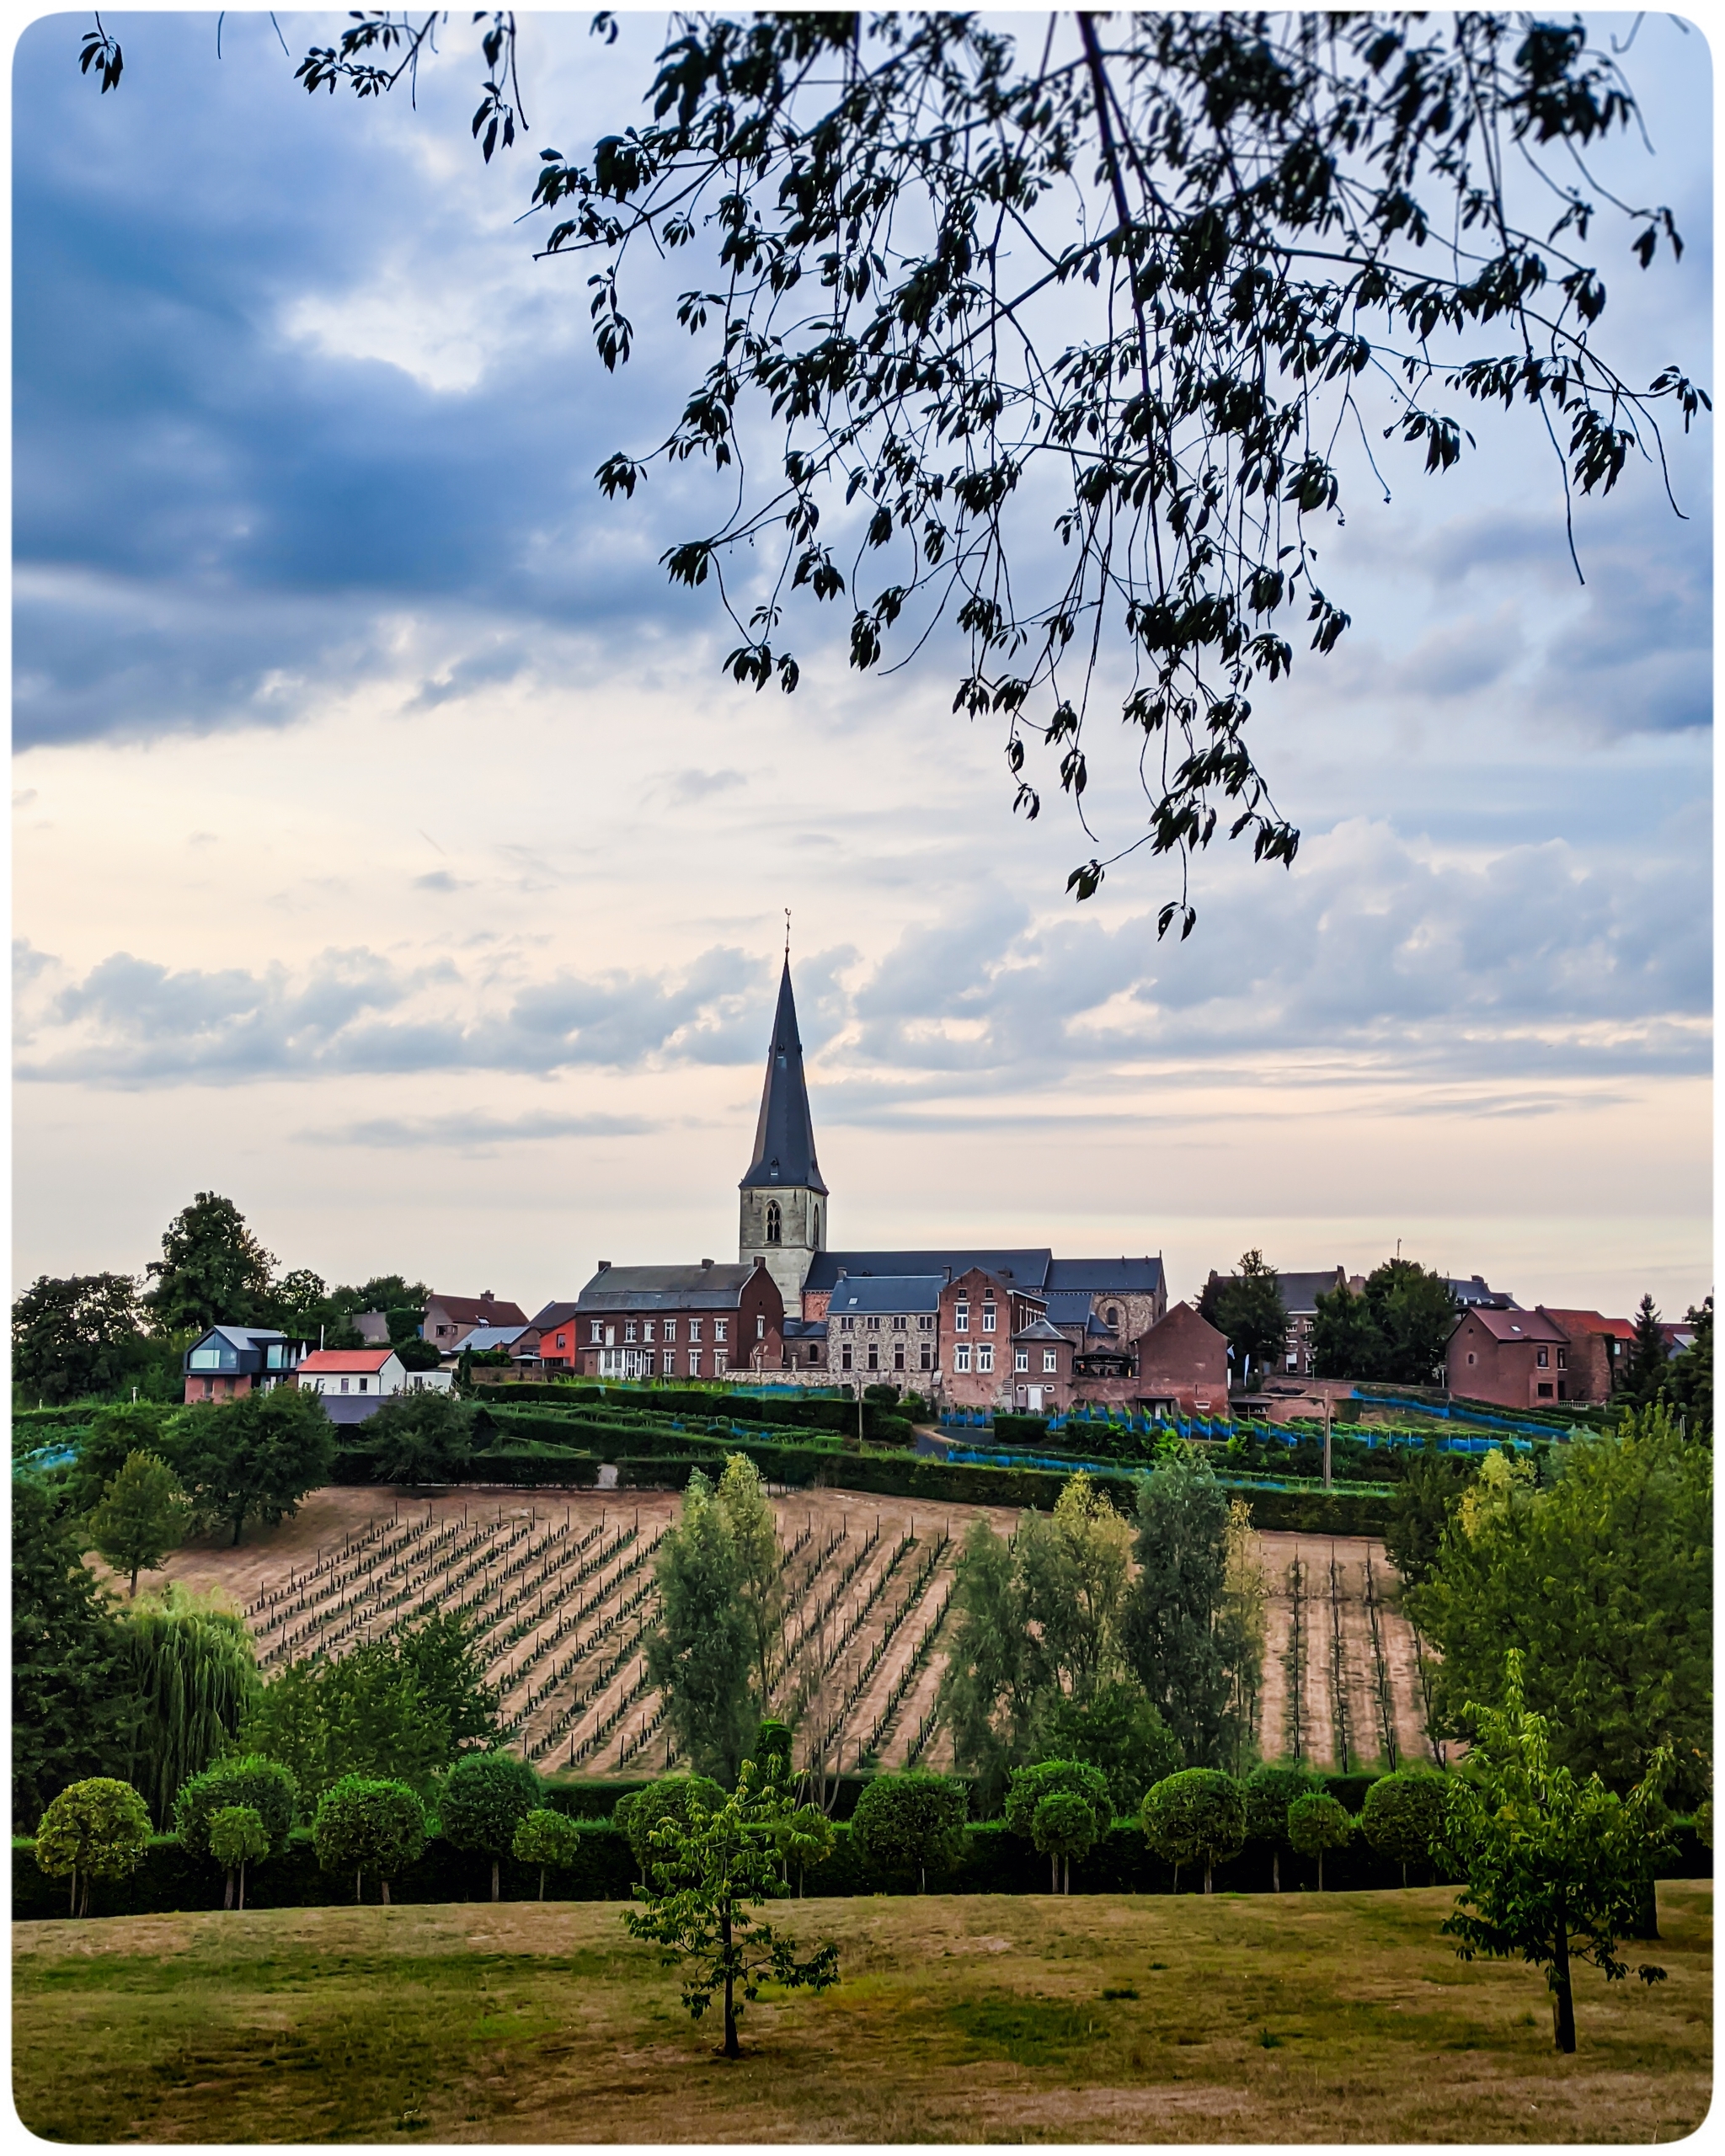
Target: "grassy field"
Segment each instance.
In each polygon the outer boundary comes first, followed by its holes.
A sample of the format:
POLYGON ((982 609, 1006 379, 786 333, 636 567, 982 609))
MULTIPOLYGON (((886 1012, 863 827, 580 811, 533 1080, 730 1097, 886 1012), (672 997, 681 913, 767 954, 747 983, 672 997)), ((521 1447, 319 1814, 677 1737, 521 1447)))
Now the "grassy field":
POLYGON ((1460 1964, 1437 1931, 1450 1892, 1199 1897, 912 1897, 785 1904, 788 1929, 839 1942, 843 1981, 825 1997, 764 2001, 743 2022, 745 2060, 729 2067, 714 2057, 715 2028, 691 2024, 653 1950, 628 1940, 614 1904, 468 1904, 143 1918, 15 1925, 14 2097, 24 2124, 62 2141, 1669 2141, 1695 2130, 1710 2101, 1711 1886, 1681 1882, 1661 1886, 1663 1986, 1579 1977, 1578 2055, 1555 2056, 1542 1979, 1520 1965, 1460 1964))

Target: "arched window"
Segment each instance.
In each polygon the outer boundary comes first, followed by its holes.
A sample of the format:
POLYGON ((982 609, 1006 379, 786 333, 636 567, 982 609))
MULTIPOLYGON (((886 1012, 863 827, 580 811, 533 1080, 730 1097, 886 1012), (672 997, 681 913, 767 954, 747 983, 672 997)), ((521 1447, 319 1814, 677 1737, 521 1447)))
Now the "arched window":
POLYGON ((780 1245, 782 1239, 781 1207, 777 1200, 769 1201, 766 1209, 766 1241, 770 1245, 780 1245))
POLYGON ((1110 1304, 1105 1313, 1105 1321, 1111 1327, 1118 1326, 1119 1315, 1117 1307, 1110 1304))

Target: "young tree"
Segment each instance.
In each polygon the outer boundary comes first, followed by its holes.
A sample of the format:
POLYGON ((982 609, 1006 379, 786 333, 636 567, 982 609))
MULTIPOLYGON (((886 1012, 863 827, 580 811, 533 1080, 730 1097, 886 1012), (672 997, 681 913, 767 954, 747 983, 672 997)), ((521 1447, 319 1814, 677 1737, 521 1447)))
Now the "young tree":
POLYGON ((1230 1685, 1223 1727, 1221 1756, 1230 1772, 1238 1773, 1244 1755, 1256 1748, 1263 1665, 1267 1640, 1267 1588, 1258 1539, 1247 1502, 1238 1497, 1229 1499, 1224 1540, 1224 1570, 1222 1598, 1216 1624, 1217 1645, 1230 1685))
POLYGON ((331 1872, 353 1871, 356 1903, 362 1899, 364 1872, 371 1870, 378 1876, 382 1904, 390 1904, 389 1881, 421 1854, 426 1835, 426 1814, 418 1794, 401 1782, 349 1774, 336 1782, 320 1797, 313 1822, 313 1844, 321 1867, 331 1872))
POLYGON ((90 1515, 88 1531, 94 1548, 116 1572, 130 1574, 130 1594, 135 1598, 140 1570, 159 1570, 166 1556, 184 1539, 190 1508, 181 1483, 167 1463, 154 1454, 142 1451, 131 1453, 90 1515))
POLYGON ((270 1852, 271 1839, 257 1811, 245 1805, 223 1806, 211 1814, 208 1824, 208 1847, 211 1856, 226 1871, 225 1908, 234 1908, 235 1878, 238 1875, 238 1910, 243 1913, 246 1864, 263 1860, 270 1852))
POLYGON ((487 1679, 487 1662, 477 1646, 476 1620, 462 1609, 440 1610, 393 1629, 385 1638, 393 1648, 399 1668, 415 1680, 425 1711, 446 1728, 449 1757, 470 1748, 495 1749, 502 1737, 499 1693, 487 1679))
POLYGON ((1373 1849, 1401 1865, 1404 1887, 1407 1883, 1407 1865, 1412 1862, 1430 1862, 1433 1847, 1442 1830, 1449 1785, 1445 1776, 1428 1770, 1407 1769, 1379 1778, 1369 1787, 1360 1817, 1360 1830, 1373 1849))
POLYGON ((138 1709, 131 1735, 128 1778, 144 1793, 157 1819, 167 1824, 180 1786, 204 1769, 236 1736, 259 1685, 255 1654, 248 1628, 237 1613, 171 1582, 161 1593, 131 1608, 120 1634, 122 1678, 138 1709))
POLYGON ((1325 1852, 1346 1847, 1354 1836, 1354 1822, 1337 1799, 1327 1793, 1315 1793, 1296 1798, 1288 1807, 1288 1839, 1296 1853, 1316 1859, 1318 1890, 1322 1892, 1325 1852))
POLYGON ((1392 1487, 1383 1536, 1387 1551, 1406 1586, 1417 1586, 1430 1577, 1450 1519, 1477 1470, 1476 1460, 1439 1453, 1434 1436, 1428 1438, 1422 1451, 1405 1454, 1402 1476, 1392 1487))
POLYGON ((1633 1337, 1620 1380, 1620 1396, 1635 1406, 1651 1406, 1658 1400, 1669 1378, 1671 1360, 1659 1314, 1650 1293, 1644 1294, 1638 1305, 1633 1327, 1633 1337))
POLYGON ((1136 1678, 1126 1678, 1103 1684, 1083 1700, 1060 1695, 1043 1720, 1037 1748, 1044 1758, 1082 1762, 1100 1770, 1107 1782, 1114 1816, 1126 1817, 1135 1814, 1146 1790, 1183 1765, 1178 1745, 1136 1678))
POLYGON ((1656 1750, 1672 1753, 1675 1801, 1693 1803, 1703 1792, 1699 1765, 1712 1745, 1712 1449, 1681 1437, 1667 1410, 1657 1406, 1626 1416, 1614 1430, 1553 1449, 1559 1469, 1550 1487, 1537 1488, 1488 1460, 1445 1534, 1432 1577, 1407 1596, 1409 1614, 1442 1657, 1434 1666, 1434 1713, 1450 1733, 1471 1733, 1469 1701, 1501 1700, 1505 1647, 1519 1650, 1529 1707, 1550 1717, 1557 1760, 1580 1774, 1596 1770, 1608 1786, 1625 1792, 1642 1780, 1656 1750))
POLYGON ((1165 1459, 1139 1484, 1135 1555, 1140 1571, 1131 1589, 1124 1628, 1126 1651, 1140 1681, 1191 1766, 1210 1764, 1231 1754, 1238 1685, 1230 1657, 1247 1651, 1226 1625, 1229 1548, 1229 1503, 1207 1465, 1184 1451, 1165 1459))
POLYGON ((230 1525, 232 1545, 238 1547, 246 1521, 255 1518, 271 1527, 295 1513, 303 1496, 329 1481, 337 1451, 334 1433, 317 1393, 284 1385, 265 1392, 251 1392, 221 1406, 196 1406, 183 1418, 174 1461, 192 1497, 195 1517, 200 1526, 230 1525))
POLYGON ((101 1502, 104 1494, 133 1454, 140 1452, 157 1455, 175 1468, 178 1436, 184 1426, 184 1410, 164 1403, 139 1400, 100 1408, 93 1412, 89 1424, 77 1441, 77 1458, 65 1471, 66 1509, 73 1514, 88 1515, 101 1502))
POLYGON ((232 1201, 211 1192, 200 1192, 163 1231, 162 1259, 147 1264, 146 1272, 157 1283, 142 1299, 158 1330, 203 1329, 219 1322, 239 1324, 269 1322, 274 1315, 270 1282, 274 1262, 232 1201))
MULTIPOLYGON (((1007 1828, 1016 1834, 1031 1839, 1040 1853, 1049 1854, 1052 1866, 1060 1857, 1087 1854, 1097 1838, 1111 1825, 1114 1810, 1107 1779, 1097 1768, 1076 1760, 1049 1759, 1014 1772, 1003 1813, 1007 1828), (1089 1838, 1081 1850, 1073 1847, 1076 1829, 1065 1810, 1054 1815, 1057 1823, 1047 1828, 1043 1839, 1037 1839, 1036 1824, 1044 1806, 1054 1798, 1078 1801, 1088 1813, 1089 1838)), ((1052 1873, 1051 1892, 1060 1892, 1058 1871, 1052 1873)))
POLYGON ((729 1454, 717 1488, 717 1502, 728 1526, 734 1550, 740 1598, 747 1618, 754 1661, 756 1694, 760 1711, 765 1712, 770 1698, 772 1662, 782 1643, 784 1604, 781 1551, 776 1518, 756 1466, 745 1454, 729 1454))
POLYGON ((147 1353, 140 1326, 136 1283, 128 1276, 107 1273, 56 1279, 40 1275, 13 1305, 13 1379, 27 1397, 54 1405, 115 1390, 130 1380, 147 1353))
POLYGON ((14 1474, 12 1484, 12 1803, 16 1831, 28 1834, 56 1793, 83 1776, 104 1776, 125 1764, 137 1706, 123 1671, 124 1636, 110 1598, 82 1560, 82 1538, 70 1519, 56 1516, 51 1496, 36 1477, 14 1474))
POLYGON ((366 1454, 373 1478, 382 1483, 423 1485, 453 1481, 472 1460, 474 1409, 449 1392, 423 1390, 399 1395, 386 1401, 363 1425, 360 1449, 366 1454))
POLYGON ((968 1805, 964 1785, 954 1778, 921 1772, 877 1775, 862 1792, 851 1822, 853 1841, 867 1862, 889 1874, 914 1870, 919 1876, 919 1892, 926 1892, 927 1869, 949 1870, 962 1853, 968 1805))
POLYGON ((829 1942, 800 1961, 793 1942, 782 1939, 755 1913, 759 1905, 788 1892, 778 1875, 776 1837, 790 1809, 777 1785, 761 1783, 752 1762, 745 1762, 735 1790, 714 1806, 696 1796, 684 1821, 667 1814, 654 1827, 647 1886, 637 1891, 645 1906, 624 1916, 630 1934, 660 1945, 665 1964, 682 1966, 683 2004, 697 2022, 721 1994, 724 2021, 723 2057, 739 2058, 738 2022, 765 1982, 821 1993, 838 1980, 837 1948, 829 1942))
POLYGON ((75 1783, 60 1792, 45 1811, 35 1837, 35 1859, 45 1875, 71 1877, 71 1914, 88 1914, 90 1881, 95 1879, 124 1877, 135 1869, 147 1849, 151 1833, 150 1816, 140 1796, 126 1782, 109 1777, 95 1777, 75 1783))
POLYGON ((1178 1870, 1183 1864, 1198 1863, 1204 1866, 1204 1892, 1210 1893, 1214 1865, 1235 1855, 1246 1840, 1245 1798, 1241 1786, 1232 1777, 1215 1770, 1194 1769, 1180 1771, 1153 1786, 1145 1799, 1142 1817, 1145 1833, 1152 1849, 1174 1865, 1177 1891, 1178 1870))
POLYGON ((446 1697, 428 1693, 403 1652, 403 1635, 393 1633, 368 1642, 334 1661, 309 1659, 291 1663, 261 1689, 247 1712, 237 1740, 243 1749, 265 1753, 291 1768, 305 1803, 312 1805, 335 1781, 348 1776, 403 1780, 424 1796, 453 1755, 446 1697))
POLYGON ((1247 1838, 1267 1843, 1271 1849, 1273 1890, 1280 1892, 1279 1860, 1281 1854, 1293 1847, 1289 1838, 1289 1810, 1291 1804, 1310 1795, 1324 1792, 1323 1778, 1306 1768, 1286 1764, 1263 1764, 1255 1768, 1247 1777, 1243 1785, 1247 1838))
POLYGON ((1020 1525, 1013 1554, 1024 1585, 1026 1620, 1039 1630, 1044 1654, 1063 1691, 1082 1700, 1122 1668, 1121 1633, 1131 1560, 1132 1530, 1088 1474, 1077 1473, 1064 1484, 1051 1514, 1028 1513, 1020 1525))
POLYGON ((777 1834, 777 1847, 787 1870, 793 1863, 797 1866, 798 1897, 802 1897, 805 1869, 825 1862, 833 1852, 836 1837, 831 1822, 816 1804, 804 1804, 788 1814, 777 1834))
POLYGON ((576 1862, 580 1837, 576 1822, 562 1813, 540 1806, 527 1812, 515 1830, 510 1851, 516 1861, 539 1867, 538 1900, 544 1901, 547 1869, 568 1870, 576 1862))
POLYGON ((618 1800, 612 1817, 624 1832, 644 1884, 655 1849, 654 1836, 662 1822, 671 1818, 686 1828, 697 1809, 708 1813, 722 1804, 724 1792, 718 1782, 701 1775, 668 1776, 618 1800))
POLYGON ((956 1765, 975 1774, 979 1801, 985 1811, 997 1801, 1012 1767, 1024 1762, 1032 1752, 1039 1711, 1052 1685, 1052 1675, 1041 1637, 1030 1628, 1026 1585, 1015 1563, 1014 1548, 980 1514, 967 1530, 954 1576, 947 1663, 937 1696, 937 1710, 952 1739, 956 1765))
MULTIPOLYGON (((211 1854, 217 1862, 226 1862, 214 1847, 211 1822, 222 1812, 238 1809, 259 1821, 266 1846, 256 1856, 280 1852, 285 1847, 296 1816, 297 1793, 292 1775, 279 1762, 254 1754, 222 1758, 183 1785, 174 1801, 172 1828, 175 1838, 190 1854, 211 1854)), ((232 1879, 230 1872, 226 1907, 231 1906, 232 1879)))
POLYGON ((734 1781, 765 1704, 755 1693, 756 1629, 745 1593, 742 1565, 728 1513, 705 1476, 697 1470, 690 1476, 679 1521, 662 1540, 654 1564, 660 1591, 660 1620, 644 1649, 649 1675, 665 1699, 668 1720, 682 1752, 699 1770, 734 1781))
POLYGON ((1098 1831, 1093 1809, 1077 1794, 1056 1791, 1044 1798, 1035 1809, 1030 1827, 1033 1842, 1039 1853, 1047 1854, 1060 1882, 1056 1890, 1069 1896, 1071 1863, 1086 1857, 1096 1843, 1098 1831))
POLYGON ((1233 1359, 1235 1382, 1247 1383, 1253 1370, 1259 1374, 1279 1363, 1284 1352, 1290 1321, 1281 1298, 1277 1272, 1264 1261, 1261 1251, 1254 1248, 1243 1254, 1237 1273, 1226 1277, 1212 1273, 1199 1299, 1199 1314, 1227 1336, 1233 1359))
POLYGON ((478 1852, 490 1858, 491 1900, 499 1900, 500 1859, 511 1850, 516 1828, 538 1805, 541 1787, 538 1774, 526 1761, 510 1753, 500 1751, 465 1756, 453 1763, 444 1782, 438 1808, 442 1836, 457 1849, 478 1852))
MULTIPOLYGON (((1521 1656, 1513 1649, 1506 1657, 1501 1705, 1477 1705, 1477 1735, 1467 1758, 1450 1780, 1441 1851, 1444 1860, 1468 1881, 1443 1930, 1457 1939, 1460 1958, 1517 1956, 1545 1970, 1551 1994, 1555 2048, 1572 2053, 1576 2047, 1572 1982, 1573 1963, 1591 1961, 1610 1982, 1628 1974, 1615 1951, 1618 1938, 1635 1934, 1662 1842, 1660 1791, 1670 1764, 1663 1748, 1650 1758, 1646 1774, 1625 1796, 1607 1790, 1595 1774, 1581 1780, 1554 1758, 1553 1725, 1525 1705, 1521 1656)), ((1664 1979, 1664 1969, 1642 1964, 1638 1972, 1649 1983, 1664 1979)))

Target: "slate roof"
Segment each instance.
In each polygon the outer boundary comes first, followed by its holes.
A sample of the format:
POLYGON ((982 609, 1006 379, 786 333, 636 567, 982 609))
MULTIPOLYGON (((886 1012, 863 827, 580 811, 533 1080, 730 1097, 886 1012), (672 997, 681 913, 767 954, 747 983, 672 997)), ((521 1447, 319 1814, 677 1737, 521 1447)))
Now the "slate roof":
POLYGON ((742 1289, 756 1268, 752 1264, 609 1266, 601 1269, 581 1291, 577 1309, 583 1313, 611 1310, 647 1311, 670 1310, 734 1309, 738 1306, 742 1289))
POLYGON ((834 1289, 841 1273, 850 1277, 937 1275, 944 1282, 976 1267, 996 1274, 1015 1287, 1040 1292, 1051 1261, 1051 1252, 1046 1248, 979 1250, 962 1247, 908 1251, 817 1251, 804 1283, 804 1292, 834 1289))
POLYGON ((1492 1289, 1478 1274, 1465 1278, 1447 1278, 1445 1283, 1458 1302, 1466 1308, 1492 1306, 1513 1310, 1518 1307, 1513 1296, 1507 1293, 1492 1289))
POLYGON ((751 1161, 739 1187, 801 1187, 827 1195, 818 1165, 788 955, 781 983, 751 1161))
POLYGON ((940 1295, 947 1282, 943 1273, 847 1276, 835 1287, 829 1306, 830 1314, 932 1313, 937 1310, 940 1295))
POLYGON ((435 1292, 428 1297, 428 1307, 434 1303, 456 1322, 470 1326, 507 1324, 524 1325, 528 1322, 526 1312, 513 1302, 502 1299, 459 1296, 435 1292))
POLYGON ((1317 1296, 1332 1292, 1338 1284, 1343 1283, 1348 1277, 1344 1267, 1336 1266, 1323 1271, 1279 1273, 1278 1280, 1279 1293, 1284 1310, 1291 1315, 1315 1314, 1317 1296))
POLYGON ((1039 1318, 1029 1325, 1023 1328, 1012 1336, 1014 1342, 1063 1342, 1066 1337, 1045 1318, 1039 1318))
POLYGON ((1154 1294, 1162 1287, 1163 1265, 1161 1257, 1083 1258, 1051 1258, 1042 1285, 1049 1291, 1081 1291, 1092 1294, 1154 1294))
POLYGON ((1092 1319, 1092 1296, 1090 1291, 1077 1289, 1055 1289, 1047 1294, 1047 1317, 1055 1325, 1088 1328, 1092 1319))
POLYGON ((547 1305, 530 1322, 535 1327, 542 1331, 564 1324, 579 1311, 579 1305, 574 1301, 554 1301, 547 1305))

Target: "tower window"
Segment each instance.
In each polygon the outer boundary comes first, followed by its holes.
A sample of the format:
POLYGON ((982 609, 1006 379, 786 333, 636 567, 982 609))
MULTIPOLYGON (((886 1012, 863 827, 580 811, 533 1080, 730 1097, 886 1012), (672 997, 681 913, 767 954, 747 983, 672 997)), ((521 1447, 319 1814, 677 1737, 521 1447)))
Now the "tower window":
POLYGON ((1116 1305, 1110 1305, 1105 1311, 1105 1322, 1111 1327, 1117 1327, 1119 1321, 1119 1313, 1116 1305))
POLYGON ((768 1202, 766 1220, 766 1241, 770 1245, 781 1245, 782 1241, 782 1209, 777 1199, 768 1202))

